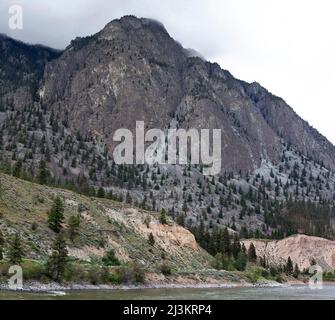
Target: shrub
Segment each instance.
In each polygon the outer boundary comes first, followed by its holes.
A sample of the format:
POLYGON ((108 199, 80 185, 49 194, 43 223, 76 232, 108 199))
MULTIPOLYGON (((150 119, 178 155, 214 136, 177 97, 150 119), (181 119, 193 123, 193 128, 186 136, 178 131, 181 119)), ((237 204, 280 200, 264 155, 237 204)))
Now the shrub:
POLYGON ((93 267, 89 268, 87 273, 88 279, 89 282, 94 285, 97 285, 101 283, 101 271, 99 267, 93 267))
POLYGON ((80 282, 87 281, 86 272, 84 266, 71 262, 69 262, 66 266, 63 277, 65 281, 70 282, 80 282))
POLYGON ((247 270, 246 275, 251 281, 252 283, 256 283, 265 278, 263 276, 264 269, 260 267, 254 266, 252 266, 247 270))
POLYGON ((103 264, 106 266, 120 266, 121 264, 117 257, 115 255, 115 251, 111 249, 112 250, 107 251, 102 259, 103 264))
POLYGON ((155 242, 155 241, 154 237, 152 233, 149 234, 148 243, 152 246, 154 246, 155 242))
POLYGON ((137 284, 139 283, 143 283, 145 279, 145 273, 144 271, 138 264, 134 263, 126 267, 121 269, 120 272, 120 276, 122 283, 133 283, 137 284))
POLYGON ((46 270, 45 265, 42 264, 37 262, 31 261, 25 261, 23 264, 22 269, 23 267, 23 276, 24 280, 29 280, 44 281, 46 278, 46 270))
POLYGON ((103 267, 101 271, 101 282, 106 284, 107 283, 116 284, 120 284, 122 279, 121 280, 120 273, 119 274, 118 270, 110 270, 109 268, 105 267, 103 267))
POLYGON ((133 282, 136 283, 143 283, 145 279, 145 273, 144 271, 138 264, 134 263, 131 267, 131 271, 133 274, 133 282))
POLYGON ((162 274, 166 276, 171 275, 172 271, 171 270, 171 266, 166 262, 165 262, 160 266, 160 270, 162 274))

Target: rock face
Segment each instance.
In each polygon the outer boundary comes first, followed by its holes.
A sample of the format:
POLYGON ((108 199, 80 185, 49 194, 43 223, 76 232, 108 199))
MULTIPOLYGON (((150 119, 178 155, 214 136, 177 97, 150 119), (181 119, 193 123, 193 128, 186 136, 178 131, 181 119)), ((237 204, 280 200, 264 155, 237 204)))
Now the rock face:
POLYGON ((261 113, 246 93, 241 83, 217 65, 189 56, 183 48, 171 38, 165 29, 157 23, 146 19, 138 19, 134 17, 125 17, 109 24, 100 32, 94 36, 73 41, 60 58, 47 65, 44 75, 43 103, 58 114, 61 119, 67 111, 72 130, 79 130, 85 135, 96 134, 106 142, 111 152, 113 148, 112 134, 119 128, 135 129, 135 121, 144 121, 149 128, 167 129, 173 122, 178 128, 223 129, 223 167, 227 170, 248 170, 257 168, 261 164, 261 159, 278 160, 280 149, 279 138, 267 124, 261 113))
POLYGON ((251 98, 261 112, 270 127, 276 132, 278 136, 284 139, 288 143, 294 146, 300 152, 319 161, 323 161, 327 166, 334 167, 334 146, 323 136, 315 129, 297 115, 291 107, 287 105, 283 99, 273 95, 263 88, 257 83, 253 83, 246 86, 247 93, 251 98))
POLYGON ((288 257, 291 257, 294 264, 298 264, 300 270, 310 267, 311 263, 313 260, 325 270, 335 270, 335 242, 321 238, 302 235, 296 235, 281 240, 275 241, 260 240, 254 239, 242 241, 248 250, 251 243, 255 244, 256 252, 258 257, 265 257, 268 263, 276 265, 282 264, 282 265, 286 264, 288 257))

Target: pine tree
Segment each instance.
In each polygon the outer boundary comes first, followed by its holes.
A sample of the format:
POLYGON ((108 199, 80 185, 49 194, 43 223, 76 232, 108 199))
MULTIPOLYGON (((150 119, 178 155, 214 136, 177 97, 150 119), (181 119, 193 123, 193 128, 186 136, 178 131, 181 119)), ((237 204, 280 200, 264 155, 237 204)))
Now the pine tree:
POLYGON ((105 192, 104 188, 100 187, 98 190, 97 195, 98 198, 104 198, 105 196, 105 192))
POLYGON ((129 192, 128 192, 126 196, 126 203, 131 204, 132 204, 132 198, 129 192))
POLYGON ((0 202, 3 198, 4 192, 3 190, 3 186, 1 178, 0 179, 0 202))
POLYGON ((63 204, 61 199, 58 195, 54 200, 53 205, 51 209, 48 213, 48 222, 49 228, 55 232, 55 233, 59 233, 60 232, 62 228, 62 224, 64 220, 64 211, 63 204))
POLYGON ((154 246, 155 242, 155 241, 154 237, 152 233, 150 233, 149 236, 148 241, 151 246, 154 246))
POLYGON ((288 257, 287 263, 285 269, 286 273, 288 274, 286 275, 291 275, 293 272, 293 263, 290 257, 288 257))
POLYGON ((246 254, 242 251, 241 250, 238 254, 236 259, 234 263, 234 267, 239 271, 244 271, 246 269, 247 263, 247 258, 246 254))
POLYGON ((183 214, 178 214, 176 219, 176 223, 179 225, 184 227, 185 225, 185 215, 183 214))
POLYGON ((80 222, 80 216, 78 215, 74 215, 70 217, 68 223, 68 227, 69 237, 72 243, 73 243, 75 239, 78 235, 79 234, 80 222))
POLYGON ((297 264, 295 264, 295 266, 293 274, 294 277, 297 278, 299 277, 300 272, 299 268, 297 264))
POLYGON ((0 229, 0 261, 3 260, 3 249, 5 242, 5 240, 3 235, 0 229))
POLYGON ((11 264, 20 264, 22 261, 23 255, 24 255, 22 246, 21 239, 18 233, 16 233, 9 245, 9 249, 8 253, 9 261, 11 264))
POLYGON ((147 215, 144 220, 144 223, 148 229, 150 226, 151 220, 151 216, 149 215, 147 215))
POLYGON ((65 271, 68 258, 68 252, 66 247, 66 243, 63 235, 62 234, 58 234, 53 244, 53 250, 51 256, 49 256, 46 266, 46 267, 48 274, 53 280, 58 282, 62 280, 65 271))
POLYGON ((2 161, 1 166, 1 172, 5 174, 11 174, 11 166, 10 161, 9 163, 6 159, 5 161, 2 161))
POLYGON ((43 160, 41 160, 39 164, 38 179, 38 183, 44 185, 48 184, 47 183, 48 177, 48 171, 46 166, 46 162, 43 160))
POLYGON ((20 178, 22 173, 22 160, 18 160, 15 164, 13 168, 13 176, 17 178, 20 178))
POLYGON ((223 253, 229 257, 231 253, 231 245, 229 233, 228 228, 225 228, 223 232, 223 233, 222 237, 223 253))
POLYGON ((248 261, 252 263, 256 263, 257 262, 257 258, 256 251, 255 247, 253 243, 251 243, 248 250, 248 261))
POLYGON ((162 209, 160 214, 160 218, 159 220, 161 224, 167 224, 166 212, 165 209, 162 209))
POLYGON ((238 255, 241 250, 241 246, 239 238, 237 234, 234 234, 234 237, 232 247, 232 252, 234 259, 237 259, 238 255))

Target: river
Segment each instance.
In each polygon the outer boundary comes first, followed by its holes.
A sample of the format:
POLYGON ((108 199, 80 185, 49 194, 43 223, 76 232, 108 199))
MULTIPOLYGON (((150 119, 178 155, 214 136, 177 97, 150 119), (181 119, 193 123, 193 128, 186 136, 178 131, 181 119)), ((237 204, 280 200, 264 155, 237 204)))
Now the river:
POLYGON ((111 290, 107 291, 101 290, 87 290, 52 293, 29 293, 0 291, 0 300, 79 300, 83 299, 98 300, 135 300, 139 299, 146 300, 181 300, 185 299, 190 300, 265 300, 313 300, 317 299, 326 300, 335 300, 335 284, 325 284, 322 289, 311 289, 307 286, 297 285, 293 286, 273 287, 230 288, 192 289, 143 289, 121 290, 111 290))

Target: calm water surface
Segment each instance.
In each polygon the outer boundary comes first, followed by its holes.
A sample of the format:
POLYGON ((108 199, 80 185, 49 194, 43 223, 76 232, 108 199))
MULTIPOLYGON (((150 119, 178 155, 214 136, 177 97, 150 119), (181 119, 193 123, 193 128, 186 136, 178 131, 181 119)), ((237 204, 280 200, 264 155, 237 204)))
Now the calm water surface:
POLYGON ((84 299, 97 300, 135 300, 139 299, 148 300, 169 300, 173 299, 180 300, 184 299, 197 300, 244 300, 248 299, 257 300, 265 300, 269 299, 274 300, 303 300, 318 299, 335 300, 335 284, 327 284, 320 290, 312 290, 307 286, 293 286, 270 288, 230 288, 208 289, 148 289, 97 291, 74 291, 59 293, 24 293, 0 291, 0 300, 10 299, 31 300, 80 300, 84 299))

